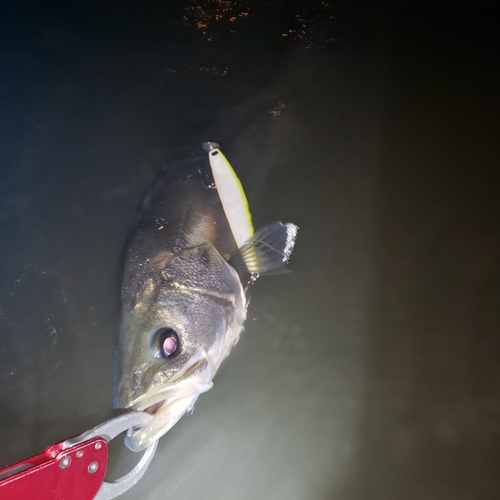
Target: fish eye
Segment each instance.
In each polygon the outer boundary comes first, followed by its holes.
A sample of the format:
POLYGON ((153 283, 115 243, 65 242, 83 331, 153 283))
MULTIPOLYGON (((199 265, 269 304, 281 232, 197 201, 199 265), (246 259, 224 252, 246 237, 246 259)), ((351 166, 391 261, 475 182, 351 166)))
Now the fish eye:
POLYGON ((164 328, 159 330, 158 330, 153 334, 151 346, 153 353, 156 357, 161 357, 166 359, 174 357, 178 353, 180 346, 179 336, 172 328, 164 328))

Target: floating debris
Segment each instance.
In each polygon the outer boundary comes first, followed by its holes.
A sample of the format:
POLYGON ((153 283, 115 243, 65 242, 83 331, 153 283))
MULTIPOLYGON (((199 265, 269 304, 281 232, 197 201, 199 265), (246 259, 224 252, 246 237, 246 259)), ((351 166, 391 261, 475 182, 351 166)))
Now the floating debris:
MULTIPOLYGON (((249 15, 248 8, 244 8, 241 4, 232 0, 206 0, 201 2, 196 0, 185 0, 182 7, 184 14, 182 18, 185 25, 190 25, 194 24, 197 28, 203 30, 220 21, 227 21, 234 23, 239 18, 246 17, 249 15)), ((202 33, 206 35, 206 31, 202 33)))
POLYGON ((277 101, 279 102, 275 105, 273 109, 269 110, 269 113, 275 117, 280 115, 282 111, 285 107, 285 104, 280 101, 277 101))
POLYGON ((288 29, 274 35, 305 46, 305 48, 324 48, 327 44, 337 41, 338 23, 332 6, 327 1, 314 0, 303 2, 298 13, 290 18, 289 13, 293 7, 266 0, 184 0, 181 4, 183 12, 182 20, 184 25, 196 27, 207 41, 213 41, 222 36, 237 33, 244 27, 240 23, 241 19, 249 17, 251 12, 254 16, 254 22, 262 15, 274 17, 278 16, 291 19, 288 29))

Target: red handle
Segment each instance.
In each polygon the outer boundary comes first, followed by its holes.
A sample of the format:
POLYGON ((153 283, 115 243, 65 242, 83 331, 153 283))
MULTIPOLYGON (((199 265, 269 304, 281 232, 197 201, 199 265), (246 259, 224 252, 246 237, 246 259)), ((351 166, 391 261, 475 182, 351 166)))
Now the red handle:
POLYGON ((103 482, 107 467, 108 453, 108 444, 105 439, 97 437, 66 449, 62 450, 63 441, 50 446, 43 452, 0 470, 0 500, 93 500, 103 482))

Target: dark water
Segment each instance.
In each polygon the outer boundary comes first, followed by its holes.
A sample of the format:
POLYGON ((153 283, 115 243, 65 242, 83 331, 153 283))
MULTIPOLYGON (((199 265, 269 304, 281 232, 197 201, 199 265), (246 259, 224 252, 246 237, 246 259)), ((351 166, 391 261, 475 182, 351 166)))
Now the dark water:
MULTIPOLYGON (((258 226, 276 219, 295 221, 301 228, 289 275, 261 279, 252 290, 249 318, 241 340, 216 377, 214 389, 200 397, 193 416, 186 417, 161 441, 153 465, 139 484, 122 498, 223 499, 444 499, 497 498, 500 451, 500 269, 498 43, 493 10, 399 4, 235 1, 198 3, 81 2, 28 3, 8 9, 1 15, 0 191, 0 466, 26 457, 59 440, 86 430, 112 415, 112 362, 119 315, 120 258, 141 196, 165 160, 200 153, 203 140, 217 140, 241 176, 258 226)), ((115 473, 127 460, 115 449, 110 461, 115 473)))

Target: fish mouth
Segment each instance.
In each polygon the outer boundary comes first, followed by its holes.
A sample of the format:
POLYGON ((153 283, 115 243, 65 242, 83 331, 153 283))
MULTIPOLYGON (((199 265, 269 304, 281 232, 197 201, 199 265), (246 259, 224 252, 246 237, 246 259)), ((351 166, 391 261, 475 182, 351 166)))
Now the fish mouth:
POLYGON ((136 411, 144 411, 154 416, 147 426, 142 428, 129 430, 125 439, 126 446, 133 451, 141 451, 168 432, 186 412, 191 411, 199 395, 211 389, 213 385, 212 381, 213 373, 212 367, 207 355, 203 349, 197 349, 193 355, 182 369, 165 385, 152 393, 147 393, 139 399, 129 405, 129 409, 136 411))

